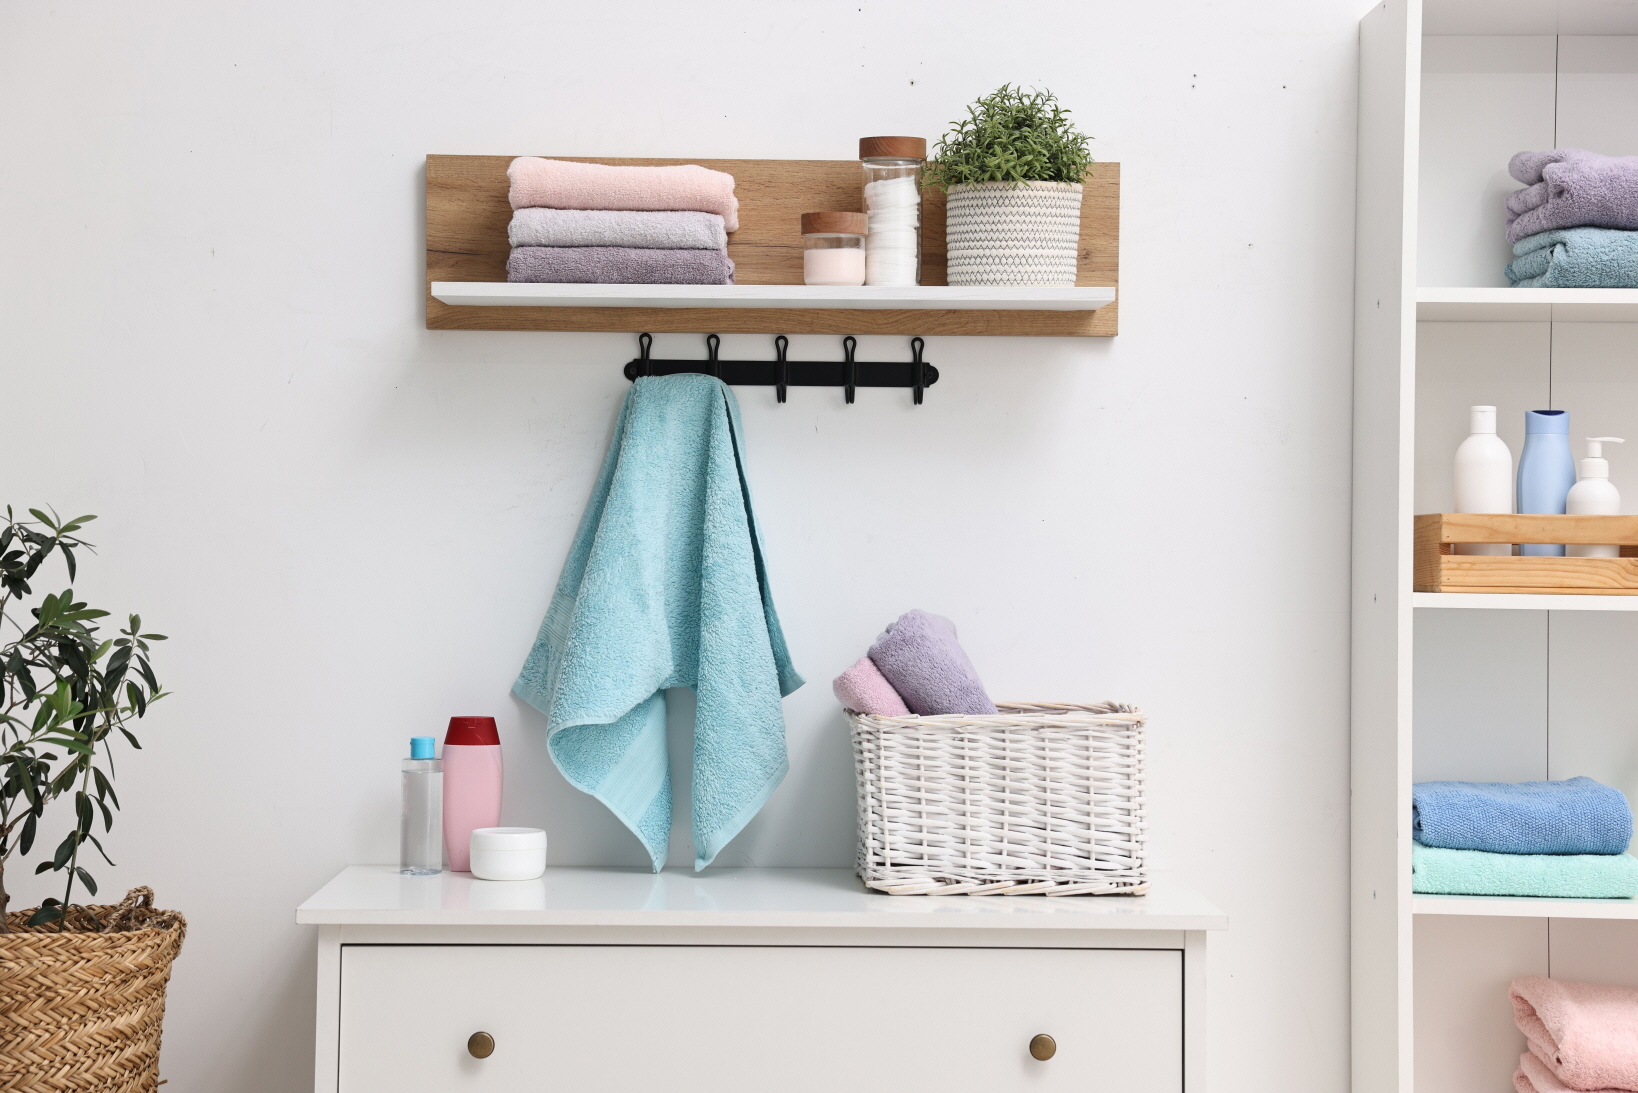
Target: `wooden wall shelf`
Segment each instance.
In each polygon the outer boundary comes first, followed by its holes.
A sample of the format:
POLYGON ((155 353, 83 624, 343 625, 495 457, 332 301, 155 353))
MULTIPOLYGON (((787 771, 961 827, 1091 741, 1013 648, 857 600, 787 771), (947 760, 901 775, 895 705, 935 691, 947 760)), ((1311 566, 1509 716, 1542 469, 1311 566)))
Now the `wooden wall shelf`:
POLYGON ((945 285, 944 193, 928 190, 924 204, 923 287, 943 286, 948 303, 923 290, 896 307, 864 296, 851 307, 802 284, 802 248, 798 224, 801 212, 857 210, 861 205, 859 161, 630 159, 558 158, 617 165, 655 166, 694 163, 735 175, 741 228, 730 236, 729 254, 736 264, 736 286, 641 286, 506 286, 508 204, 506 168, 513 156, 427 156, 426 328, 432 329, 575 331, 1050 336, 1114 336, 1117 332, 1117 306, 1112 300, 1118 281, 1119 164, 1099 162, 1089 169, 1083 201, 1077 290, 953 289, 945 285), (451 303, 451 299, 521 295, 543 296, 538 301, 451 303), (786 300, 751 302, 773 285, 793 289, 786 300), (712 296, 751 287, 760 291, 720 303, 712 296), (602 296, 584 306, 566 298, 578 293, 602 296), (989 295, 994 308, 981 306, 970 293, 989 295), (1041 309, 1022 309, 1033 296, 1041 309), (704 288, 701 300, 686 298, 704 288))

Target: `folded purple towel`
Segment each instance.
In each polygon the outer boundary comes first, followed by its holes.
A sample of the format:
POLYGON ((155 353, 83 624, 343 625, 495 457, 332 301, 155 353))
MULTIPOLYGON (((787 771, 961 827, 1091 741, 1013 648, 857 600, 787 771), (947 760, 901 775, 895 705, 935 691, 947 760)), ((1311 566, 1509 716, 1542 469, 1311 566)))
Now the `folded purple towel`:
POLYGON ((919 610, 910 610, 889 626, 869 650, 869 657, 914 713, 924 715, 953 714, 994 714, 998 712, 957 639, 956 628, 949 619, 919 610))
POLYGON ((862 657, 833 681, 833 692, 844 707, 857 713, 885 716, 905 716, 911 712, 900 695, 896 692, 869 657, 862 657))
POLYGON ((644 284, 733 284, 734 264, 724 250, 695 250, 612 247, 515 247, 511 252, 507 265, 509 282, 542 283, 644 284))
POLYGON ((1638 230, 1638 156, 1612 157, 1580 149, 1560 149, 1543 152, 1519 152, 1508 164, 1511 177, 1528 185, 1507 197, 1508 224, 1507 237, 1510 244, 1543 231, 1579 227, 1638 230))

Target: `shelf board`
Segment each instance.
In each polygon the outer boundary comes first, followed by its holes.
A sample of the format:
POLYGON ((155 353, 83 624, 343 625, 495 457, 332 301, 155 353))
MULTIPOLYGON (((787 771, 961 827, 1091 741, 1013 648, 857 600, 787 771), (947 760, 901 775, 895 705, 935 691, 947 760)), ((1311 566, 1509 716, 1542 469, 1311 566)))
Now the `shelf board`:
POLYGON ((1095 311, 1115 301, 1114 287, 955 287, 945 286, 891 287, 849 287, 786 285, 632 285, 610 284, 530 284, 440 281, 431 283, 431 296, 445 304, 457 306, 514 306, 652 308, 810 308, 892 310, 1077 311, 1095 311))
POLYGON ((1638 611, 1638 596, 1456 593, 1416 592, 1412 594, 1412 606, 1419 608, 1464 609, 1552 610, 1599 611, 1638 611))
POLYGON ((1423 287, 1417 289, 1417 321, 1528 322, 1565 321, 1592 322, 1638 322, 1638 289, 1509 288, 1499 287, 1423 287))
POLYGON ((1419 895, 1413 896, 1412 909, 1414 914, 1602 919, 1638 919, 1638 899, 1561 899, 1555 898, 1442 895, 1419 895))

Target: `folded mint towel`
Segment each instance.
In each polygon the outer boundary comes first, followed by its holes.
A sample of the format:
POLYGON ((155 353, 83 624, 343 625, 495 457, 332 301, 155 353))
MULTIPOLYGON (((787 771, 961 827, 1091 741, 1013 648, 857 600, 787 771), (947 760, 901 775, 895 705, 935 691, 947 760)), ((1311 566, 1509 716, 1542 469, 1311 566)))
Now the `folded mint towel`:
POLYGON ((734 284, 734 264, 724 250, 633 248, 612 246, 556 247, 521 246, 512 248, 507 264, 508 282, 519 283, 663 284, 734 284))
POLYGON ((1638 895, 1638 860, 1626 854, 1577 855, 1504 854, 1430 847, 1413 843, 1413 893, 1576 898, 1630 898, 1638 895))
POLYGON ((638 378, 625 399, 612 441, 541 629, 512 691, 548 716, 548 751, 569 782, 599 799, 640 838, 657 873, 665 862, 672 809, 664 689, 688 686, 696 691, 692 793, 696 870, 705 867, 757 812, 788 771, 781 698, 804 682, 791 664, 774 606, 744 472, 743 434, 737 402, 727 386, 702 374, 638 378))
POLYGON ((1514 246, 1515 260, 1506 267, 1506 275, 1513 287, 1554 287, 1623 288, 1638 287, 1638 232, 1601 228, 1580 227, 1542 232, 1523 238, 1514 246))
POLYGON ((949 619, 917 609, 909 611, 888 626, 868 652, 869 657, 912 712, 921 715, 962 714, 995 714, 997 710, 957 638, 955 625, 949 619))
POLYGON ((1425 846, 1510 854, 1618 854, 1627 850, 1633 831, 1633 815, 1623 794, 1584 776, 1567 780, 1514 783, 1430 782, 1413 784, 1413 836, 1425 846))
POLYGON ((1580 227, 1595 227, 1628 230, 1638 229, 1638 156, 1614 157, 1574 148, 1539 152, 1521 152, 1512 157, 1508 168, 1512 177, 1527 186, 1507 196, 1508 241, 1515 244, 1527 236, 1550 230, 1580 227))

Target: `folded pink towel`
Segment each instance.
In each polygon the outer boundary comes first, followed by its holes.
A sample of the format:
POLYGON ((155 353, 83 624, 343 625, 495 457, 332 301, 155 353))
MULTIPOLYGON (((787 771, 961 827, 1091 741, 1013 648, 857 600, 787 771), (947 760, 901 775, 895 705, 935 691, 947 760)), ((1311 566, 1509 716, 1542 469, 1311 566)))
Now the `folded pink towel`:
POLYGON ((738 229, 734 176, 695 165, 654 167, 616 166, 522 157, 513 160, 507 171, 511 183, 509 197, 512 208, 539 207, 578 210, 693 211, 720 214, 729 233, 738 229))
POLYGON ((1590 1091, 1575 1090, 1561 1082, 1554 1073, 1532 1053, 1525 1052, 1513 1077, 1516 1093, 1629 1093, 1629 1091, 1606 1089, 1590 1091))
POLYGON ((1564 1086, 1581 1091, 1610 1089, 1638 1090, 1638 990, 1528 976, 1514 979, 1509 989, 1518 1028, 1525 1034, 1531 1052, 1564 1086))
POLYGON ((887 716, 906 716, 911 712, 902 698, 868 657, 863 657, 833 681, 833 692, 844 707, 859 713, 887 716))

